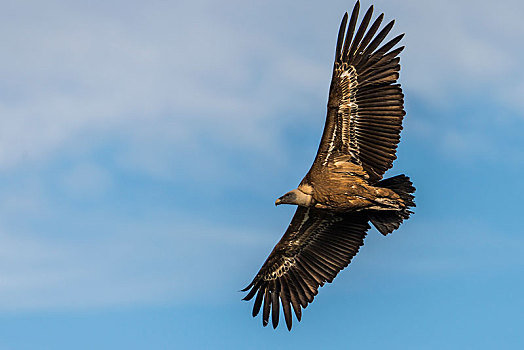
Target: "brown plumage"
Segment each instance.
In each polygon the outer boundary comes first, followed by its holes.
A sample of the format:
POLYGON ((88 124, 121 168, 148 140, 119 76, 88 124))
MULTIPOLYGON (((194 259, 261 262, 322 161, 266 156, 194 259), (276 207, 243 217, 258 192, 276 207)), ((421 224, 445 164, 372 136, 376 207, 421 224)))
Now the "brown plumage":
POLYGON ((264 327, 268 324, 270 312, 274 329, 278 324, 281 303, 287 327, 291 330, 292 322, 291 308, 300 322, 303 308, 313 301, 319 287, 333 280, 340 270, 347 266, 363 244, 370 222, 384 235, 393 232, 412 213, 409 209, 415 206, 413 193, 415 189, 407 176, 399 175, 382 181, 383 175, 393 164, 405 112, 403 106, 403 95, 400 85, 396 84, 400 69, 398 56, 404 47, 393 49, 404 36, 400 35, 383 44, 395 21, 390 22, 379 31, 384 15, 380 15, 371 23, 373 7, 368 8, 357 30, 356 24, 360 6, 358 0, 348 21, 348 13, 344 15, 338 36, 325 127, 314 163, 298 187, 278 199, 275 204, 296 204, 298 208, 287 230, 253 280, 243 291, 249 291, 244 300, 249 300, 256 296, 253 308, 253 316, 257 315, 262 307, 262 319, 264 327))

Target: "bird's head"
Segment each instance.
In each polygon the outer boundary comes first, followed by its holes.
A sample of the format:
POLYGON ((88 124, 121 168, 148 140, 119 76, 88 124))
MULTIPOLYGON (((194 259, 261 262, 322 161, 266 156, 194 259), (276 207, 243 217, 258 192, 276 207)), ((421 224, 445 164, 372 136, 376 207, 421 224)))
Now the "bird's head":
POLYGON ((282 204, 291 204, 304 206, 308 206, 310 205, 312 200, 312 196, 304 193, 297 189, 295 189, 285 194, 276 200, 275 203, 276 206, 282 204))

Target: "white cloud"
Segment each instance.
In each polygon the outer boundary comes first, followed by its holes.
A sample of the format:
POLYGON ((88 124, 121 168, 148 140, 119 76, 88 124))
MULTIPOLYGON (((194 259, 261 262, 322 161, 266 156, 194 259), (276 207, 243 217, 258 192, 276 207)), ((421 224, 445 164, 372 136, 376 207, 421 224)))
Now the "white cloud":
POLYGON ((405 42, 407 48, 403 56, 403 76, 409 90, 421 93, 429 102, 434 101, 436 106, 447 104, 452 105, 455 101, 455 95, 466 95, 472 91, 484 92, 487 99, 495 97, 494 102, 508 102, 507 95, 524 76, 518 68, 524 57, 524 49, 516 43, 524 34, 524 27, 515 24, 520 22, 518 13, 524 13, 524 3, 510 0, 494 3, 468 0, 459 2, 446 0, 439 2, 423 2, 409 1, 395 2, 394 6, 386 5, 388 12, 398 19, 397 26, 406 33, 405 42), (443 99, 434 99, 435 92, 439 94, 443 99))
POLYGON ((244 259, 257 247, 272 244, 266 236, 247 230, 243 232, 229 228, 207 227, 201 224, 184 224, 169 222, 159 224, 130 222, 123 224, 101 223, 101 230, 114 229, 95 239, 91 237, 77 238, 72 243, 50 238, 11 234, 4 230, 0 230, 0 310, 47 309, 75 309, 136 304, 181 303, 205 297, 208 301, 219 302, 227 295, 241 288, 243 283, 247 283, 250 275, 245 273, 245 280, 239 281, 235 276, 244 275, 237 259, 244 259))
MULTIPOLYGON (((348 10, 346 3, 326 8, 325 4, 311 2, 304 11, 285 4, 261 6, 233 2, 217 5, 211 1, 169 3, 155 2, 122 7, 113 2, 88 6, 80 2, 13 3, 1 12, 0 37, 4 49, 0 59, 0 115, 0 164, 5 167, 47 158, 80 137, 94 137, 104 131, 127 130, 130 144, 143 135, 148 138, 167 132, 173 145, 196 143, 208 136, 224 143, 251 148, 259 153, 278 154, 278 133, 284 124, 276 116, 290 113, 305 114, 313 107, 322 113, 328 86, 333 46, 341 11, 348 10), (275 5, 282 12, 278 17, 272 10, 275 5)), ((518 65, 524 60, 524 49, 516 43, 524 34, 518 14, 523 12, 523 3, 507 0, 497 5, 473 1, 435 3, 408 1, 376 4, 376 11, 385 11, 388 18, 397 18, 397 31, 406 31, 402 78, 407 92, 419 95, 434 106, 453 105, 457 95, 480 92, 496 102, 522 107, 519 91, 524 77, 518 65)))
MULTIPOLYGON (((3 13, 4 18, 18 14, 17 20, 2 21, 0 31, 6 54, 0 58, 1 89, 9 92, 0 99, 0 112, 3 116, 0 127, 0 164, 6 166, 47 156, 69 141, 84 135, 96 134, 101 131, 125 129, 136 135, 153 128, 153 133, 169 129, 173 144, 193 142, 205 135, 263 151, 274 139, 265 120, 275 118, 271 113, 291 95, 278 94, 293 85, 315 85, 310 82, 319 77, 288 72, 289 62, 293 62, 310 71, 316 67, 291 51, 279 47, 259 33, 239 33, 227 23, 214 18, 210 11, 198 12, 199 5, 172 5, 165 9, 159 4, 151 4, 138 13, 97 8, 90 11, 75 5, 62 6, 47 4, 55 11, 46 11, 38 3, 24 14, 21 4, 3 13), (280 61, 267 60, 267 56, 279 52, 280 61)), ((291 99, 291 106, 300 105, 300 101, 291 99)))
MULTIPOLYGON (((278 162, 283 152, 279 147, 279 133, 287 122, 293 121, 299 126, 312 122, 300 116, 319 110, 318 118, 323 119, 336 33, 341 15, 351 5, 344 1, 330 5, 312 1, 298 8, 294 2, 259 5, 245 2, 175 2, 115 3, 51 2, 12 2, 0 12, 0 39, 3 48, 0 63, 0 169, 24 172, 39 171, 32 164, 48 162, 52 157, 81 147, 87 153, 105 141, 124 140, 117 166, 159 177, 191 177, 202 183, 202 177, 237 180, 212 148, 214 142, 235 149, 249 150, 278 162)), ((236 282, 230 270, 245 268, 237 263, 246 260, 256 245, 266 245, 268 253, 276 234, 196 224, 173 218, 152 222, 137 222, 123 218, 113 218, 117 223, 100 220, 100 234, 75 242, 62 237, 40 235, 37 227, 13 230, 13 222, 37 213, 58 212, 46 201, 51 194, 29 179, 19 190, 3 194, 0 203, 2 223, 0 234, 0 309, 85 307, 195 298, 208 292, 209 287, 223 292, 236 282)), ((518 67, 524 60, 524 50, 520 42, 524 32, 519 13, 524 13, 521 1, 505 0, 494 7, 492 3, 447 0, 443 2, 400 1, 378 1, 375 8, 386 13, 386 18, 397 18, 395 33, 406 32, 402 79, 406 93, 418 96, 437 110, 452 109, 462 94, 481 95, 496 104, 507 104, 522 112, 523 73, 518 67)), ((491 139, 482 138, 480 129, 464 132, 452 126, 435 133, 435 124, 411 117, 410 124, 419 135, 432 135, 436 146, 450 154, 480 152, 498 155, 491 139)), ((80 197, 103 193, 116 184, 112 173, 94 161, 73 164, 55 180, 70 194, 80 197)), ((415 261, 421 270, 450 267, 445 256, 415 261)), ((256 271, 248 270, 243 283, 256 271)))

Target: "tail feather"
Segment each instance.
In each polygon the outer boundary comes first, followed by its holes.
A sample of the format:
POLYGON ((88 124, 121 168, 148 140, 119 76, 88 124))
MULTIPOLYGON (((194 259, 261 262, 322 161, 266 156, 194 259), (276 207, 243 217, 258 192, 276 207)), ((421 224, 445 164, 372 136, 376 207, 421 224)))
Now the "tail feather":
POLYGON ((404 203, 404 207, 397 211, 374 211, 369 214, 370 220, 380 233, 381 232, 384 236, 396 230, 404 220, 408 219, 413 212, 409 209, 416 206, 414 202, 414 196, 415 188, 409 178, 404 175, 400 175, 383 180, 375 184, 376 187, 384 187, 392 190, 400 196, 404 203))

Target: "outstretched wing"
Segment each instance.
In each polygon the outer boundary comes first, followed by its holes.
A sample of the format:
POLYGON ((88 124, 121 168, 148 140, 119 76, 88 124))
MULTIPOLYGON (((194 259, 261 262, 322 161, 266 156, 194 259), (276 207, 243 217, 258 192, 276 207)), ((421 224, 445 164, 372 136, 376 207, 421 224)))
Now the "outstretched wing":
POLYGON ((326 282, 332 282, 338 272, 347 266, 363 244, 366 233, 369 228, 368 220, 363 214, 349 213, 339 214, 312 208, 299 207, 283 237, 277 244, 254 279, 243 291, 251 290, 243 300, 250 300, 256 295, 253 310, 254 317, 258 314, 263 304, 262 320, 265 327, 268 323, 271 309, 273 328, 277 327, 279 320, 279 305, 281 302, 286 324, 290 331, 292 324, 291 306, 293 308, 297 319, 301 320, 301 307, 306 308, 308 304, 312 302, 320 287, 326 282))
POLYGON ((355 34, 356 24, 360 5, 357 1, 347 26, 348 14, 343 17, 337 41, 333 74, 330 89, 326 122, 320 146, 313 166, 324 166, 337 154, 351 154, 351 161, 363 167, 372 182, 380 181, 385 171, 392 167, 402 127, 402 120, 405 113, 403 106, 403 95, 400 85, 396 84, 400 68, 398 55, 404 47, 392 49, 402 38, 403 34, 394 38, 379 48, 384 39, 393 27, 394 21, 390 22, 376 35, 384 17, 382 13, 368 29, 373 10, 372 5, 368 10, 355 34))

